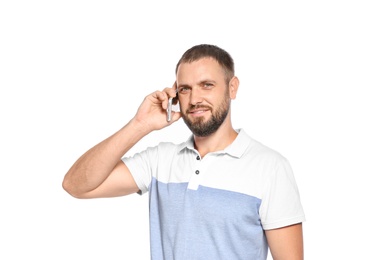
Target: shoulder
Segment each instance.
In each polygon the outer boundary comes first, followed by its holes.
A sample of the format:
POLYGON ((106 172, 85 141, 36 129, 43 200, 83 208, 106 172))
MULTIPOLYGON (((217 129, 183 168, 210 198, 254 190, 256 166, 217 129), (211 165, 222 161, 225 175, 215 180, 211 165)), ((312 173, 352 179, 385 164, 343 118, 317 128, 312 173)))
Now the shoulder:
POLYGON ((243 138, 247 144, 246 147, 245 151, 242 156, 253 157, 257 159, 266 160, 277 162, 275 161, 285 161, 286 159, 280 152, 272 148, 253 138, 246 133, 242 131, 243 138))
POLYGON ((153 148, 147 148, 150 149, 156 149, 163 152, 179 151, 184 148, 186 147, 186 142, 179 143, 167 142, 159 142, 158 145, 153 148))
POLYGON ((158 158, 167 159, 171 157, 177 156, 183 150, 187 147, 186 142, 179 143, 167 142, 161 142, 156 145, 157 146, 152 147, 148 147, 144 152, 145 152, 151 155, 156 159, 158 158))

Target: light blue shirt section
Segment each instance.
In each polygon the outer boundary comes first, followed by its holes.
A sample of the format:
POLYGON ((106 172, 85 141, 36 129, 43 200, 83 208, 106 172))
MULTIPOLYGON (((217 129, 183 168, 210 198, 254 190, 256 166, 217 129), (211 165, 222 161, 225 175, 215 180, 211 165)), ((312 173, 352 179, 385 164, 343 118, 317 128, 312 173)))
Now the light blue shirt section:
POLYGON ((164 184, 153 178, 150 191, 150 209, 151 251, 152 259, 181 259, 185 260, 194 259, 266 259, 268 248, 258 213, 261 201, 260 199, 240 193, 200 186, 197 190, 187 189, 188 183, 176 183, 164 184))

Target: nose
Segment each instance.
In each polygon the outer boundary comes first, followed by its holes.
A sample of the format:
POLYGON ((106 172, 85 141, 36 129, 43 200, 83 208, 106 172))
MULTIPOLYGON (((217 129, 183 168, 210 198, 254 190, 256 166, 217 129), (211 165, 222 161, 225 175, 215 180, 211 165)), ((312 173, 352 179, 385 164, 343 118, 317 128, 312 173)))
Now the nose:
POLYGON ((201 89, 197 87, 193 88, 192 89, 190 95, 190 101, 191 105, 195 105, 203 102, 203 97, 201 89))

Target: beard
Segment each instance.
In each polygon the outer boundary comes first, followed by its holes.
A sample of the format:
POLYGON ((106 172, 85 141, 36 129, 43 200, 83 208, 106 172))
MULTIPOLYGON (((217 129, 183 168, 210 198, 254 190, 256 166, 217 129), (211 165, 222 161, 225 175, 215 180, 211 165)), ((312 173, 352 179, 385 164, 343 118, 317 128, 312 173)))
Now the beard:
POLYGON ((205 137, 210 135, 217 131, 222 124, 225 120, 229 112, 230 108, 230 103, 229 94, 227 94, 219 107, 214 111, 211 107, 204 105, 192 105, 187 109, 186 113, 182 113, 183 120, 188 127, 195 136, 201 137, 205 137), (208 108, 211 112, 211 117, 207 122, 203 117, 195 118, 192 122, 187 113, 192 110, 198 108, 208 108))

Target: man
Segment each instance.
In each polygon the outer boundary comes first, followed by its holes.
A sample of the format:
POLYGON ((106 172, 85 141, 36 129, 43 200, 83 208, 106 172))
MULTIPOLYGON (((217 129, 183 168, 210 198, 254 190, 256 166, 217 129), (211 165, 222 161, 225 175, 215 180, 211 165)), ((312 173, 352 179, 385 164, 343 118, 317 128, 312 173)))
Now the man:
POLYGON ((242 259, 254 260, 267 258, 268 245, 274 259, 303 259, 303 246, 302 223, 305 219, 293 173, 287 160, 277 152, 252 139, 241 129, 236 130, 232 127, 230 104, 235 97, 240 83, 234 72, 234 62, 229 54, 218 46, 202 44, 188 49, 179 61, 176 68, 176 81, 172 88, 156 91, 145 98, 134 117, 121 129, 88 151, 78 159, 65 176, 62 187, 75 198, 115 197, 135 193, 143 194, 149 191, 150 201, 150 226, 151 256, 153 260, 221 259, 225 260, 242 259), (142 138, 151 132, 168 126, 182 118, 193 134, 187 141, 178 145, 170 143, 161 143, 131 157, 123 158, 124 154, 142 138), (172 112, 172 118, 168 123, 166 111, 169 98, 177 97, 181 112, 172 112))

